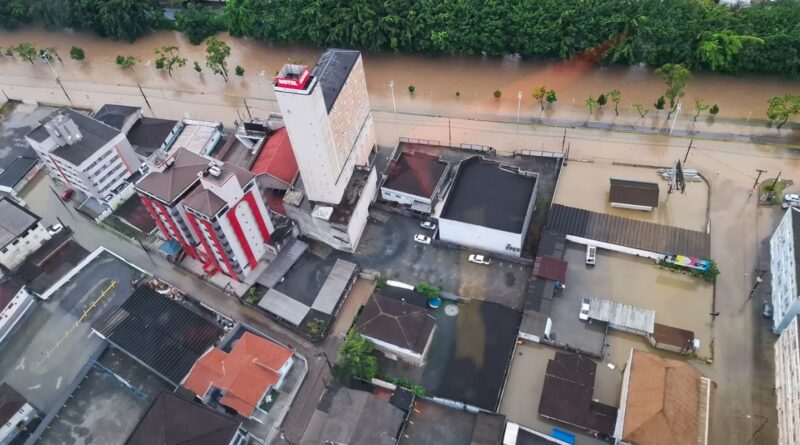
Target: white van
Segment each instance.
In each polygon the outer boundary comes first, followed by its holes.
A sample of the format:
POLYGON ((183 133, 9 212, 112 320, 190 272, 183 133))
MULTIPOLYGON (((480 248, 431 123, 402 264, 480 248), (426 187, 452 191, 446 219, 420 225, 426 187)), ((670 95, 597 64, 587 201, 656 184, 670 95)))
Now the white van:
POLYGON ((586 265, 590 266, 594 266, 596 262, 596 246, 592 245, 587 245, 586 254, 586 259, 585 261, 586 265))

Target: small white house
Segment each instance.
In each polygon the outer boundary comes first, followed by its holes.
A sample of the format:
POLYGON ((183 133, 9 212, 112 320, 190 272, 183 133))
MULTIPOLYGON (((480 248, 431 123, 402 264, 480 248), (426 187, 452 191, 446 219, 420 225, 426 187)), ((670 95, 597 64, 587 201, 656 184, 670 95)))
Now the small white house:
POLYGON ((0 445, 6 445, 11 443, 22 431, 26 430, 28 426, 37 415, 36 409, 31 405, 27 401, 23 396, 7 383, 3 382, 0 386, 0 445))
POLYGON ((6 197, 0 199, 0 264, 9 269, 13 269, 20 265, 29 255, 41 247, 43 243, 51 238, 49 232, 41 225, 39 217, 23 207, 10 198, 6 197))

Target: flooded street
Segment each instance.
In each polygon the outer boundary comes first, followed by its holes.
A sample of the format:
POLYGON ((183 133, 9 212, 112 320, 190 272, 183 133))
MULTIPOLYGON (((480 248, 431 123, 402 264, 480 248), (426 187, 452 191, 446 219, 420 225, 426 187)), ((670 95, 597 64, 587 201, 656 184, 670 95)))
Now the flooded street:
MULTIPOLYGON (((542 112, 530 93, 533 88, 542 85, 557 92, 559 99, 554 109, 561 113, 568 111, 575 118, 587 119, 584 100, 590 94, 596 97, 613 89, 621 90, 620 118, 638 118, 631 105, 641 103, 652 110, 652 102, 665 91, 662 81, 647 68, 616 66, 597 67, 587 61, 523 61, 512 58, 465 57, 453 56, 427 57, 421 55, 377 53, 364 55, 366 75, 373 109, 393 111, 390 81, 394 81, 394 94, 397 111, 439 115, 455 113, 463 117, 473 118, 486 114, 516 116, 518 103, 517 92, 522 91, 520 115, 532 117, 549 117, 553 110, 542 112), (417 90, 412 96, 406 88, 413 84, 417 90), (503 95, 497 101, 492 95, 498 89, 503 95)), ((84 32, 48 31, 33 26, 20 30, 0 32, 0 47, 13 46, 23 41, 33 42, 39 47, 55 47, 62 60, 53 62, 53 68, 65 83, 84 82, 98 88, 100 84, 127 85, 135 87, 137 81, 145 88, 172 90, 178 94, 196 92, 274 101, 270 79, 285 62, 293 61, 313 65, 321 49, 309 46, 273 46, 263 42, 219 34, 232 47, 228 62, 231 80, 226 82, 205 67, 205 46, 192 46, 179 32, 161 31, 148 34, 132 44, 100 38, 84 32), (154 48, 174 44, 188 60, 186 66, 175 71, 172 77, 153 69, 154 48), (140 59, 133 72, 123 73, 113 61, 117 55, 134 56, 140 59), (74 45, 85 49, 86 61, 78 62, 69 59, 69 48, 74 45), (243 79, 232 74, 237 64, 245 67, 243 79), (192 68, 194 60, 202 66, 204 72, 199 76, 192 68)), ((721 107, 720 118, 765 119, 766 99, 787 93, 800 94, 800 82, 768 76, 731 77, 714 74, 696 74, 687 86, 683 113, 691 114, 695 96, 721 107)), ((54 73, 46 64, 38 62, 34 65, 7 57, 0 57, 0 75, 12 78, 55 78, 54 73)), ((610 104, 595 119, 609 118, 615 114, 610 104)))

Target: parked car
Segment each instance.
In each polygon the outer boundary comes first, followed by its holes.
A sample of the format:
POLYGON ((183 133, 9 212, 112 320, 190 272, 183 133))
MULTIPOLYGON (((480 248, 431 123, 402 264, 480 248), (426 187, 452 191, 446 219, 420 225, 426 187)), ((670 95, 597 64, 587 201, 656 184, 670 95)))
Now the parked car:
POLYGON ((420 227, 430 230, 436 230, 437 226, 436 224, 430 221, 421 221, 420 223, 420 227))
POLYGON ((800 195, 796 194, 785 194, 783 199, 782 208, 786 209, 790 207, 800 207, 800 195))
POLYGON ((431 242, 431 238, 421 234, 418 234, 414 235, 414 241, 421 244, 430 244, 431 242))
POLYGON ((766 319, 771 319, 773 315, 774 309, 772 304, 768 302, 764 302, 762 305, 762 316, 766 319))
POLYGON ((483 265, 487 265, 487 266, 491 264, 491 260, 482 255, 472 254, 468 256, 468 261, 474 263, 483 265))
POLYGON ((74 193, 74 189, 67 189, 60 195, 61 201, 65 202, 69 201, 72 197, 74 193))
POLYGON ((582 321, 588 321, 589 318, 590 300, 589 298, 584 298, 581 304, 581 308, 579 314, 579 319, 582 321))
POLYGON ((586 265, 590 266, 594 266, 596 262, 596 246, 592 245, 587 245, 586 254, 586 259, 585 261, 586 265))
POLYGON ((54 224, 56 225, 51 225, 48 229, 48 234, 52 236, 57 234, 58 233, 63 230, 63 225, 61 224, 54 224))

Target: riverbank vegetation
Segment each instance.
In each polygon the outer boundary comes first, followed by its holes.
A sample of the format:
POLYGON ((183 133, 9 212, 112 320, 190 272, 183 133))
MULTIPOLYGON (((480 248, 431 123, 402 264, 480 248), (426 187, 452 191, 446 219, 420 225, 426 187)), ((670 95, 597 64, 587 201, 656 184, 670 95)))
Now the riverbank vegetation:
POLYGON ((215 32, 227 29, 233 36, 247 36, 274 43, 309 43, 322 46, 345 46, 374 51, 399 51, 432 54, 483 54, 494 56, 517 54, 525 58, 570 58, 581 56, 608 63, 643 64, 654 67, 669 63, 682 64, 693 71, 704 70, 728 73, 761 72, 800 78, 800 0, 779 0, 742 8, 721 7, 710 0, 640 0, 633 2, 614 0, 520 0, 496 1, 462 0, 353 0, 346 2, 331 0, 273 2, 266 0, 229 0, 222 12, 204 6, 190 5, 178 14, 174 24, 165 20, 156 0, 5 0, 0 3, 0 27, 11 28, 35 21, 51 28, 68 28, 92 31, 102 36, 131 41, 151 29, 174 27, 186 33, 194 44, 215 32))

